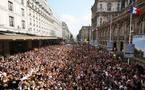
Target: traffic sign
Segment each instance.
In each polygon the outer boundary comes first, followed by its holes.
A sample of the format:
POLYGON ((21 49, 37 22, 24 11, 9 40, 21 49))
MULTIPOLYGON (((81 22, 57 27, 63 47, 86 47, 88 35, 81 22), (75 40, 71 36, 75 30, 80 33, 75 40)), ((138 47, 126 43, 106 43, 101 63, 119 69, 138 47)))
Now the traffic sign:
POLYGON ((113 41, 108 41, 107 44, 107 49, 111 51, 112 49, 113 51, 113 41))
POLYGON ((127 48, 125 52, 125 56, 126 58, 130 58, 134 57, 134 52, 135 44, 128 44, 127 48))

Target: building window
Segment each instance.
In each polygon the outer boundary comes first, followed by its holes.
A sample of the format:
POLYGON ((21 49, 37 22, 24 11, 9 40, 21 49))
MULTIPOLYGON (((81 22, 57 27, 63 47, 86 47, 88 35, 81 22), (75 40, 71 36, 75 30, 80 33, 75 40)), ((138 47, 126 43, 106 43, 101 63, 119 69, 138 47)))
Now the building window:
POLYGON ((124 9, 125 7, 125 0, 122 0, 121 3, 121 9, 124 9))
POLYGON ((145 21, 143 21, 142 24, 142 34, 145 34, 145 21))
POLYGON ((31 12, 30 11, 29 16, 31 16, 31 12))
POLYGON ((111 11, 112 6, 111 3, 108 3, 107 6, 107 10, 110 11, 111 11))
POLYGON ((33 26, 35 26, 35 20, 33 20, 33 26))
POLYGON ((24 0, 21 0, 21 4, 24 5, 24 0))
POLYGON ((21 8, 22 14, 22 16, 25 16, 25 13, 23 8, 21 8))
POLYGON ((102 23, 102 18, 100 18, 100 26, 102 23))
POLYGON ((25 29, 25 22, 26 21, 22 20, 22 29, 25 29))
POLYGON ((32 28, 27 29, 30 31, 32 31, 32 28))
POLYGON ((11 11, 13 11, 13 3, 10 1, 8 1, 8 9, 11 11))
POLYGON ((100 4, 100 10, 102 10, 102 4, 100 4))
POLYGON ((12 27, 14 27, 14 17, 10 16, 9 17, 9 25, 12 27))
POLYGON ((120 11, 120 4, 118 3, 117 7, 117 11, 120 11))
POLYGON ((32 25, 32 21, 30 17, 29 19, 30 25, 32 25))

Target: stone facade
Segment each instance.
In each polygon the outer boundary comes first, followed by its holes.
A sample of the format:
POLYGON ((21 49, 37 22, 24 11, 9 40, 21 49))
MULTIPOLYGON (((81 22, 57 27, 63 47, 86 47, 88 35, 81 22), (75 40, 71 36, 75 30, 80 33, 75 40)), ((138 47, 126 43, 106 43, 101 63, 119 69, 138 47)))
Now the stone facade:
POLYGON ((92 26, 94 27, 99 26, 106 22, 110 21, 111 17, 113 17, 117 15, 118 15, 118 13, 121 9, 121 0, 95 0, 95 2, 92 8, 92 26))
POLYGON ((91 37, 89 36, 91 36, 90 33, 91 27, 89 26, 82 26, 82 28, 80 30, 78 35, 77 36, 77 40, 83 42, 88 42, 89 41, 91 37))
POLYGON ((50 6, 48 5, 48 1, 46 0, 0 0, 1 4, 0 2, 0 32, 8 32, 26 34, 40 36, 53 36, 61 38, 62 36, 62 26, 61 21, 57 19, 55 15, 54 15, 52 10, 50 6))
POLYGON ((67 43, 71 42, 72 38, 73 38, 71 33, 68 28, 67 24, 64 22, 62 22, 62 33, 63 41, 64 39, 66 43, 67 43))
POLYGON ((103 25, 107 22, 111 22, 112 18, 119 15, 119 13, 123 7, 120 6, 123 4, 122 0, 95 0, 94 6, 93 4, 91 11, 92 11, 92 17, 91 21, 93 31, 92 29, 92 37, 93 41, 97 40, 99 38, 97 37, 98 35, 97 27, 99 27, 103 25))
MULTIPOLYGON (((119 51, 123 51, 125 50, 127 45, 129 42, 130 21, 130 14, 128 13, 129 3, 129 2, 124 3, 126 4, 121 4, 121 11, 118 16, 116 16, 112 18, 111 30, 112 34, 111 32, 111 38, 113 41, 113 46, 115 50, 119 51)), ((144 0, 140 0, 140 2, 136 2, 136 6, 140 8, 141 8, 142 12, 140 16, 133 15, 132 24, 132 36, 135 35, 141 34, 145 34, 145 2, 144 0)), ((105 23, 97 27, 96 26, 98 35, 97 37, 100 45, 105 46, 106 48, 107 44, 108 39, 109 41, 110 35, 110 22, 105 22, 105 23)))

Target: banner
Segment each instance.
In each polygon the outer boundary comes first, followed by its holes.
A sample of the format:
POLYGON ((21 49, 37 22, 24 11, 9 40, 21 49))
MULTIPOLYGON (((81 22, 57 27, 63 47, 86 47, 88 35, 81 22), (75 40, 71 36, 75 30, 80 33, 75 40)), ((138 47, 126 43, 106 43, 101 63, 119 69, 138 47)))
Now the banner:
POLYGON ((113 50, 113 41, 108 41, 107 44, 107 50, 111 50, 109 51, 113 50))
POLYGON ((128 44, 128 45, 125 52, 125 56, 126 58, 130 58, 134 57, 134 54, 135 44, 128 44))

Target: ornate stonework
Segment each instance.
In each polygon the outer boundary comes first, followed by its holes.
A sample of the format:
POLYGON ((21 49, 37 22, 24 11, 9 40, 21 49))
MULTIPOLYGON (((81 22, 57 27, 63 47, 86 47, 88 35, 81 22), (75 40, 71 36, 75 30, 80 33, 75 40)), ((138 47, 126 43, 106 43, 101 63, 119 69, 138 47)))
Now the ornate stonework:
MULTIPOLYGON (((114 49, 115 47, 117 51, 121 51, 125 50, 126 45, 127 46, 129 38, 129 33, 130 17, 129 19, 130 15, 128 12, 128 7, 130 6, 126 6, 126 7, 122 9, 122 10, 119 14, 118 16, 113 17, 112 22, 112 29, 111 27, 112 33, 112 39, 114 43, 114 49)), ((143 0, 139 1, 141 2, 136 3, 136 6, 141 8, 142 12, 140 16, 133 15, 132 28, 132 35, 145 34, 145 1, 143 0)), ((109 23, 111 22, 105 22, 105 23, 101 25, 96 27, 97 29, 97 34, 98 32, 97 36, 98 40, 101 45, 106 46, 110 36, 109 34, 110 30, 109 27, 110 29, 110 25, 109 23)), ((100 1, 104 1, 106 0, 102 0, 100 1)))

